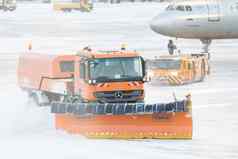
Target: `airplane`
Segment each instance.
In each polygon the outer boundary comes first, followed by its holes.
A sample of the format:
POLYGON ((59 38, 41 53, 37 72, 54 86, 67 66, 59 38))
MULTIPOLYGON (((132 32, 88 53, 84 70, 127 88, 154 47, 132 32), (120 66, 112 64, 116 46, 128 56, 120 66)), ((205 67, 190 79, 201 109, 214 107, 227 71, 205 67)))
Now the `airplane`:
POLYGON ((238 38, 238 0, 182 0, 178 1, 172 2, 160 14, 153 18, 150 24, 150 28, 155 32, 164 35, 172 37, 190 39, 200 39, 203 45, 203 52, 208 53, 209 51, 209 47, 213 39, 234 39, 238 38))

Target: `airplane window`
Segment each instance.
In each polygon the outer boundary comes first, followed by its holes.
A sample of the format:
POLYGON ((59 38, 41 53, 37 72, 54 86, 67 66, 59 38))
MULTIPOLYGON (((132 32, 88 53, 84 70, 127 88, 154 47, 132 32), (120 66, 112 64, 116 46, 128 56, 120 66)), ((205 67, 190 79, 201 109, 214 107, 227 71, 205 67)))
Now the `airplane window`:
POLYGON ((188 11, 192 11, 192 7, 190 6, 185 6, 187 12, 188 11))
POLYGON ((169 11, 174 10, 174 6, 173 5, 169 5, 166 9, 167 10, 171 10, 169 11))
POLYGON ((179 4, 176 8, 176 10, 180 11, 184 11, 184 6, 180 5, 179 4))

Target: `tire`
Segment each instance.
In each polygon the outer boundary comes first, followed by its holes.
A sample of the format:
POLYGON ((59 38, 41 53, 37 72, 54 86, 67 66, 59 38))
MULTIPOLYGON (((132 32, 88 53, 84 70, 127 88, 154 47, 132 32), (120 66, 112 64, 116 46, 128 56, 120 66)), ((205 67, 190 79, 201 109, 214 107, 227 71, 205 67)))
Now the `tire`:
POLYGON ((55 93, 45 92, 45 94, 47 97, 49 101, 49 103, 56 102, 56 101, 60 101, 60 95, 54 94, 55 93))
POLYGON ((47 94, 47 92, 43 92, 39 93, 40 92, 36 93, 38 92, 30 92, 29 95, 30 99, 32 99, 34 104, 35 104, 40 107, 49 105, 51 102, 57 100, 55 101, 59 100, 59 98, 55 96, 47 94))
POLYGON ((34 102, 37 106, 41 106, 39 100, 39 98, 36 93, 32 93, 32 95, 31 96, 34 102))
POLYGON ((27 95, 30 101, 31 101, 37 105, 39 105, 39 101, 37 96, 36 93, 33 92, 29 90, 27 90, 27 95))

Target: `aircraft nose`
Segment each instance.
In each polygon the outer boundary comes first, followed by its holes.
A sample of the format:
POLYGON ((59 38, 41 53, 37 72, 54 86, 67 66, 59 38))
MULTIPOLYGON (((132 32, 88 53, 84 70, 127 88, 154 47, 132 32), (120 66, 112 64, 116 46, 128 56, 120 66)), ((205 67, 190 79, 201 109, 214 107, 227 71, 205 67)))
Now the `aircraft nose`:
POLYGON ((158 27, 158 23, 157 25, 156 21, 152 20, 150 23, 150 27, 154 32, 158 32, 156 31, 159 30, 158 27))
POLYGON ((164 35, 168 34, 170 26, 169 22, 168 24, 168 19, 163 17, 164 16, 159 15, 157 16, 151 20, 150 24, 150 28, 155 32, 160 34, 164 34, 164 35))

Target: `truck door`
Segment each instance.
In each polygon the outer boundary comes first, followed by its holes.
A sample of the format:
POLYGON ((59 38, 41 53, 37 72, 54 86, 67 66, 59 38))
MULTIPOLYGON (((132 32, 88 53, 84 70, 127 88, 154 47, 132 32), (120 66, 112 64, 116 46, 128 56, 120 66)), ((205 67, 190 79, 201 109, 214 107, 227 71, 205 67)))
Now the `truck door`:
POLYGON ((185 73, 184 74, 185 80, 188 80, 186 81, 191 80, 192 73, 191 69, 192 71, 192 66, 190 62, 186 60, 185 62, 184 60, 185 68, 184 66, 185 73))
POLYGON ((79 72, 80 72, 79 79, 79 87, 77 89, 79 90, 79 94, 82 95, 82 93, 83 93, 85 88, 86 74, 86 64, 84 61, 79 63, 79 69, 80 67, 79 72))
POLYGON ((196 61, 192 61, 192 75, 193 73, 191 80, 192 78, 195 82, 198 78, 197 67, 197 66, 195 62, 196 61))
POLYGON ((219 22, 221 19, 221 9, 220 7, 219 0, 205 0, 207 1, 208 13, 208 21, 213 22, 219 22))
POLYGON ((189 76, 190 72, 189 74, 190 69, 189 71, 189 66, 188 62, 184 61, 183 62, 183 71, 182 69, 183 73, 183 78, 184 80, 188 80, 189 78, 189 76))

